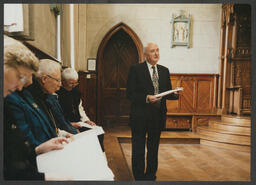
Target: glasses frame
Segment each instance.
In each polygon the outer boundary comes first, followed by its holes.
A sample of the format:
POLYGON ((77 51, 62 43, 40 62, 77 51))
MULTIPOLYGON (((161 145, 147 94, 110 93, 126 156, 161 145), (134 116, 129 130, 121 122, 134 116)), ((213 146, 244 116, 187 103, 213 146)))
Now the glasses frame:
POLYGON ((54 80, 59 83, 61 83, 61 80, 57 79, 56 78, 51 76, 52 75, 45 75, 48 77, 54 80))
POLYGON ((69 83, 67 84, 71 87, 74 87, 80 84, 78 83, 80 82, 75 82, 77 83, 69 83))

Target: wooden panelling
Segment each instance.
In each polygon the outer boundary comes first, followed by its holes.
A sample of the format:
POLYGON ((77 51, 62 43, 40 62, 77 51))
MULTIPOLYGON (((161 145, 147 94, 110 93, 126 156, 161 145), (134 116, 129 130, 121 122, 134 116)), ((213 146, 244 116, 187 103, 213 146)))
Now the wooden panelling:
POLYGON ((218 78, 218 74, 171 74, 171 79, 173 88, 178 87, 176 86, 182 87, 185 89, 181 92, 179 100, 175 101, 171 100, 167 100, 167 108, 169 113, 175 113, 173 112, 182 113, 214 113, 214 109, 216 102, 213 102, 214 98, 215 95, 216 97, 216 86, 214 82, 218 78))
POLYGON ((167 128, 182 129, 189 129, 191 128, 192 118, 191 116, 168 116, 166 122, 166 126, 167 128))
MULTIPOLYGON (((95 73, 91 73, 79 72, 79 89, 82 94, 82 96, 83 106, 87 115, 92 121, 96 121, 97 105, 97 100, 96 81, 96 75, 95 73)), ((100 125, 102 124, 100 123, 96 123, 100 125)))
POLYGON ((181 95, 180 98, 180 108, 179 112, 185 112, 183 113, 190 112, 194 112, 195 104, 194 98, 195 90, 195 82, 193 78, 188 76, 189 77, 184 77, 179 80, 181 81, 180 83, 182 88, 183 86, 184 90, 181 95))
POLYGON ((197 82, 197 98, 196 105, 198 114, 199 113, 210 113, 212 112, 213 102, 212 103, 213 97, 213 90, 212 86, 213 84, 211 80, 200 80, 200 78, 197 82))
MULTIPOLYGON (((169 101, 167 100, 168 103, 166 104, 167 108, 167 111, 170 112, 178 112, 179 108, 179 100, 173 100, 169 101)), ((180 87, 180 82, 179 78, 180 80, 179 76, 173 76, 171 75, 172 90, 173 89, 177 88, 175 87, 180 87)))
POLYGON ((205 126, 209 125, 209 120, 219 120, 220 118, 220 116, 212 115, 195 115, 193 116, 192 125, 192 130, 195 131, 196 131, 197 127, 200 126, 205 126))
POLYGON ((182 129, 186 128, 190 129, 195 130, 198 124, 202 124, 207 125, 209 117, 216 116, 216 100, 217 84, 218 74, 171 74, 170 77, 171 77, 172 85, 173 89, 177 87, 183 87, 184 90, 180 93, 180 96, 179 100, 167 100, 167 114, 166 129, 176 129, 178 128, 182 129))

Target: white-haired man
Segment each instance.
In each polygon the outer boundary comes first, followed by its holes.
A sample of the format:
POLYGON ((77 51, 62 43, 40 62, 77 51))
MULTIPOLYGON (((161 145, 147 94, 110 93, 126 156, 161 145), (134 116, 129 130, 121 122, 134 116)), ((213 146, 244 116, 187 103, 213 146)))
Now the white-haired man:
MULTIPOLYGON (((77 87, 78 83, 78 74, 75 69, 69 68, 67 68, 62 71, 62 86, 58 92, 57 90, 58 98, 58 99, 62 108, 65 118, 71 122, 73 126, 79 130, 80 131, 84 131, 88 129, 84 126, 81 125, 81 122, 84 122, 92 126, 96 126, 96 124, 92 121, 89 118, 86 114, 82 105, 81 93, 77 87)), ((98 136, 103 152, 104 150, 103 141, 104 135, 102 134, 98 136)))

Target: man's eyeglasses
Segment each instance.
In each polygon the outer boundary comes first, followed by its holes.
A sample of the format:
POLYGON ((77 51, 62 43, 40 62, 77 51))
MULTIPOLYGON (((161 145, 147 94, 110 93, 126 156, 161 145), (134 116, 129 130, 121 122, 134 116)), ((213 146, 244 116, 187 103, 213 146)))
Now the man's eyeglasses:
POLYGON ((52 75, 47 75, 48 77, 54 80, 59 83, 61 83, 61 80, 58 79, 51 76, 52 75))

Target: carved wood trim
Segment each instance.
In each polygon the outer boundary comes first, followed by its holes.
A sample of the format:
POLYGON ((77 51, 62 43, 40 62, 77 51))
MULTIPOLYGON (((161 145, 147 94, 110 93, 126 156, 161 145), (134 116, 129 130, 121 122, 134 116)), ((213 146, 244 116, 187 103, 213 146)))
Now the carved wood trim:
POLYGON ((241 113, 247 107, 246 109, 249 110, 248 105, 246 102, 250 102, 250 87, 251 89, 250 80, 251 80, 250 76, 251 50, 251 6, 244 4, 224 4, 222 7, 222 23, 221 30, 224 31, 221 36, 220 51, 220 70, 218 100, 218 106, 217 106, 223 115, 231 111, 229 110, 236 110, 230 112, 241 113), (238 86, 242 88, 239 96, 237 91, 231 92, 229 88, 238 87, 238 86), (241 102, 241 106, 234 104, 234 96, 236 100, 236 102, 241 102), (237 109, 236 107, 241 107, 241 109, 237 109), (241 96, 241 99, 237 98, 241 96))

